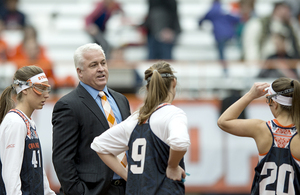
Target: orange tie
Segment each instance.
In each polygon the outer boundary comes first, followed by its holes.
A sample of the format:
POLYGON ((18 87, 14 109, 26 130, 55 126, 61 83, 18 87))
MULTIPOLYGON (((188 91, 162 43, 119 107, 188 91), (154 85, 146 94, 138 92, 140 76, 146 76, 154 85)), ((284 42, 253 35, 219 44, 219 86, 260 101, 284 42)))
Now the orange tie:
POLYGON ((101 97, 101 101, 103 108, 104 111, 108 122, 110 127, 111 127, 117 124, 115 117, 110 105, 104 92, 100 90, 99 95, 101 97))
MULTIPOLYGON (((100 90, 99 95, 101 97, 101 101, 103 108, 104 111, 108 122, 110 127, 111 127, 117 124, 115 117, 110 105, 104 92, 100 90)), ((121 161, 121 163, 126 169, 127 163, 126 153, 124 152, 117 156, 121 161)))

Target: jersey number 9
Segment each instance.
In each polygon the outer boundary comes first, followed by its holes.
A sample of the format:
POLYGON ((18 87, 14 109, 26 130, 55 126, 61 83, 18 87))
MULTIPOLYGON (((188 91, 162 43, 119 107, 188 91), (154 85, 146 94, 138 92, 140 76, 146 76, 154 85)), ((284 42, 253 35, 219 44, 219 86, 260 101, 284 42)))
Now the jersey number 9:
POLYGON ((145 157, 146 151, 146 139, 144 138, 139 138, 135 140, 132 145, 132 156, 131 156, 134 161, 139 162, 140 162, 140 166, 136 165, 132 165, 131 164, 130 169, 133 174, 142 174, 144 170, 145 157))

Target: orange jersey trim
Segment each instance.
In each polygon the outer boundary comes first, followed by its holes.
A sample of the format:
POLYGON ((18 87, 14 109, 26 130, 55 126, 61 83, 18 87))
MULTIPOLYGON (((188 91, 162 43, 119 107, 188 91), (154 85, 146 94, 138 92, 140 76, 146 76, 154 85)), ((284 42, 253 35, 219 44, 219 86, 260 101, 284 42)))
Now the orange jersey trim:
POLYGON ((267 155, 269 151, 263 154, 260 154, 259 152, 259 156, 263 156, 267 155))
POLYGON ((296 160, 300 162, 300 159, 296 158, 291 152, 292 157, 296 160))
POLYGON ((286 128, 290 128, 294 126, 294 124, 292 124, 285 126, 280 124, 277 119, 272 120, 279 126, 282 127, 286 128))
POLYGON ((24 121, 26 125, 27 129, 27 135, 30 139, 31 138, 30 125, 29 121, 28 120, 23 114, 23 112, 22 114, 19 110, 15 109, 12 109, 11 111, 16 113, 19 114, 19 115, 24 121))

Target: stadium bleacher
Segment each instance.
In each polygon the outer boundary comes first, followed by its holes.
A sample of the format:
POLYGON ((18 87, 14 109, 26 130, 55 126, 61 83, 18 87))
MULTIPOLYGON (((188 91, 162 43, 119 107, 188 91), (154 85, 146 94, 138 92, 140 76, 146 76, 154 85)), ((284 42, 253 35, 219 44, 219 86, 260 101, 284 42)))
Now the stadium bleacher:
MULTIPOLYGON (((20 0, 20 8, 28 17, 28 21, 36 26, 39 31, 41 42, 49 49, 49 56, 54 60, 66 60, 71 59, 69 55, 62 56, 63 50, 68 54, 78 46, 91 40, 84 30, 84 17, 92 11, 95 0, 89 0, 85 1, 81 0, 74 1, 68 0, 51 0, 20 0)), ((180 36, 176 47, 174 56, 175 60, 216 60, 217 55, 214 46, 214 39, 211 30, 212 27, 207 23, 203 29, 199 29, 198 24, 199 18, 204 15, 209 8, 211 0, 178 0, 178 11, 183 32, 180 36)), ((107 29, 107 38, 115 46, 127 43, 131 43, 134 39, 138 39, 136 30, 121 23, 117 15, 109 21, 107 29), (122 38, 118 37, 116 42, 116 35, 121 35, 122 38)), ((119 0, 126 15, 133 24, 140 24, 143 20, 147 12, 147 0, 119 0)), ((270 13, 272 9, 272 3, 276 0, 258 0, 256 4, 256 9, 257 15, 266 15, 270 13)), ((126 52, 125 60, 144 60, 146 55, 146 50, 142 48, 142 52, 126 52)), ((227 55, 229 60, 237 60, 240 56, 237 51, 233 47, 228 49, 227 55)), ((228 4, 234 0, 223 0, 224 7, 230 9, 228 4)), ((126 48, 130 50, 133 48, 126 48)))

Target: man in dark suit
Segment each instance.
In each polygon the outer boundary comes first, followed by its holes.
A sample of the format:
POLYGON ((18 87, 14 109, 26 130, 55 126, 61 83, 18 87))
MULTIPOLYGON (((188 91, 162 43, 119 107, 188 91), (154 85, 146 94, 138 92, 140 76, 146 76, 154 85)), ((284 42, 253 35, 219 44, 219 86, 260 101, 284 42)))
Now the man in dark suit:
POLYGON ((121 195, 125 194, 125 181, 123 180, 104 164, 98 156, 90 147, 90 145, 95 137, 107 130, 109 126, 102 107, 101 99, 98 95, 99 91, 103 91, 106 95, 118 123, 127 118, 130 114, 129 102, 125 96, 108 88, 107 83, 109 74, 105 55, 101 46, 94 44, 87 44, 80 47, 75 51, 74 58, 75 67, 80 81, 78 87, 71 92, 60 99, 54 106, 52 122, 53 126, 53 162, 56 173, 61 185, 61 194, 70 195, 121 195))

